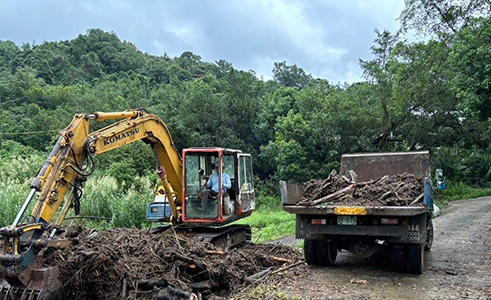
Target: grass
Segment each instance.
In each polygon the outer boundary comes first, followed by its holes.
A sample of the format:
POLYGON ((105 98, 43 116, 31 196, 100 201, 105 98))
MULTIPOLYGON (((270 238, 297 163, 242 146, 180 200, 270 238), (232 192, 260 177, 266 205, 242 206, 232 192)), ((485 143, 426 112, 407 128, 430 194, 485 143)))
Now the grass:
POLYGON ((491 196, 491 186, 483 187, 473 187, 461 182, 453 182, 447 181, 447 186, 445 190, 435 192, 435 196, 436 204, 443 207, 447 205, 452 201, 466 199, 470 199, 485 196, 491 196))
POLYGON ((236 223, 241 224, 247 224, 251 226, 253 236, 252 241, 255 243, 259 243, 274 240, 289 235, 293 235, 295 232, 295 215, 290 214, 282 210, 281 201, 278 197, 266 196, 259 196, 256 200, 257 205, 256 209, 252 215, 246 219, 240 220, 236 223))
MULTIPOLYGON (((81 200, 81 215, 83 216, 107 218, 110 221, 98 221, 82 219, 68 220, 64 224, 79 224, 90 228, 103 229, 118 227, 133 227, 140 228, 147 227, 146 216, 147 203, 151 202, 154 198, 153 191, 153 186, 147 177, 139 177, 135 178, 136 186, 132 186, 126 189, 121 188, 121 186, 113 177, 94 174, 87 182, 84 189, 84 194, 81 200)), ((0 178, 0 227, 6 226, 12 224, 13 220, 20 209, 30 191, 29 187, 31 178, 22 180, 19 179, 14 176, 5 176, 0 178)), ((32 211, 35 201, 33 200, 24 217, 28 216, 32 211)), ((67 216, 69 218, 74 216, 73 210, 70 210, 67 216)), ((58 217, 56 213, 53 222, 58 217)))
MULTIPOLYGON (((38 155, 34 155, 28 158, 19 157, 9 158, 4 158, 0 159, 0 226, 4 226, 12 224, 18 212, 21 208, 30 191, 30 184, 32 179, 36 172, 42 164, 44 157, 38 155)), ((32 211, 33 202, 29 208, 32 211)))
POLYGON ((252 233, 253 235, 252 242, 257 243, 278 239, 285 236, 295 234, 295 216, 281 210, 275 210, 271 211, 267 210, 256 210, 251 216, 245 219, 238 221, 239 224, 249 224, 252 228, 252 233))

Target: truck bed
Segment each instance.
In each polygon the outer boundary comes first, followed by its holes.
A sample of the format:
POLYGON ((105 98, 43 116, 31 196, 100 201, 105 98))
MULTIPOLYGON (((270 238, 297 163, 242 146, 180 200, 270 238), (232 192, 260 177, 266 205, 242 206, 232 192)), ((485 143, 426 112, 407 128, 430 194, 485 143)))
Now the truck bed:
POLYGON ((357 206, 335 205, 319 205, 313 206, 301 205, 297 204, 302 200, 304 185, 297 183, 288 183, 284 181, 280 181, 280 187, 283 206, 283 210, 292 214, 313 215, 325 215, 329 214, 340 215, 363 215, 386 216, 413 216, 424 213, 433 208, 433 191, 429 179, 425 179, 424 190, 424 197, 423 201, 425 205, 417 206, 357 206))
POLYGON ((283 210, 290 213, 295 214, 318 215, 334 214, 337 215, 366 215, 389 216, 412 216, 427 212, 427 207, 423 206, 414 207, 406 206, 397 207, 381 206, 364 207, 352 206, 353 207, 345 206, 309 206, 311 207, 283 204, 283 210))

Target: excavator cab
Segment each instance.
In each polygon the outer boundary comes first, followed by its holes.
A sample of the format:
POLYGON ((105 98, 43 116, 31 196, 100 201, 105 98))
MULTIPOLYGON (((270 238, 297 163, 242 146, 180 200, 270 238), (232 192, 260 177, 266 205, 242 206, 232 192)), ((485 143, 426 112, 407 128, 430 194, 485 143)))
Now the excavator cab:
POLYGON ((183 182, 184 189, 183 204, 183 223, 195 223, 214 225, 222 225, 250 215, 253 211, 255 206, 255 196, 252 173, 252 165, 251 156, 238 150, 219 148, 191 148, 183 150, 183 171, 184 175, 183 182), (214 172, 218 173, 218 181, 219 193, 213 192, 207 184, 214 172), (230 188, 227 188, 226 178, 227 174, 230 179, 230 188))
MULTIPOLYGON (((252 213, 255 207, 255 195, 253 179, 251 155, 243 153, 239 150, 219 148, 190 148, 183 151, 183 180, 182 222, 185 223, 215 226, 223 225, 248 216, 252 213), (213 192, 207 183, 215 171, 218 175, 218 187, 221 192, 217 193, 213 192), (228 174, 230 188, 224 181, 228 174)), ((151 222, 166 222, 172 219, 172 209, 168 197, 176 197, 176 195, 167 195, 161 185, 155 189, 155 201, 148 205, 147 214, 147 220, 151 222)))

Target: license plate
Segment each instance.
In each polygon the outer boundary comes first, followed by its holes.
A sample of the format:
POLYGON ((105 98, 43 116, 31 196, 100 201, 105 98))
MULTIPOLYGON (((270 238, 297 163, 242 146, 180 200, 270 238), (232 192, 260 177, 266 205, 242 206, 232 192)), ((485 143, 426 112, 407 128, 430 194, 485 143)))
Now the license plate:
POLYGON ((355 225, 357 224, 357 220, 356 216, 338 216, 338 217, 337 221, 338 225, 355 225))

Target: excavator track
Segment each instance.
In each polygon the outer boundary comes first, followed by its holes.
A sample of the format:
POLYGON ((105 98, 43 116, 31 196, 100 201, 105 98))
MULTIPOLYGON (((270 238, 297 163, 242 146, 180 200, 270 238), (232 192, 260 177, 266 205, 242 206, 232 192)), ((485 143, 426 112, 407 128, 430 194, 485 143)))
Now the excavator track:
POLYGON ((250 244, 252 235, 251 233, 251 229, 249 225, 230 225, 225 227, 211 228, 206 228, 206 232, 200 232, 192 239, 201 242, 209 242, 218 247, 223 248, 228 248, 235 247, 239 246, 243 244, 250 244))
MULTIPOLYGON (((212 227, 194 226, 184 227, 186 226, 175 227, 174 229, 176 233, 185 235, 190 237, 194 240, 200 242, 207 242, 211 243, 217 247, 226 249, 240 246, 251 243, 252 235, 250 225, 242 225, 234 224, 223 227, 212 227)), ((172 227, 169 226, 160 227, 154 228, 149 232, 154 233, 162 232, 172 227)))

